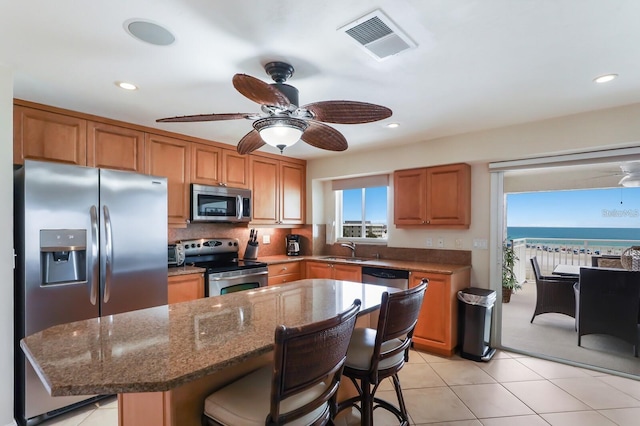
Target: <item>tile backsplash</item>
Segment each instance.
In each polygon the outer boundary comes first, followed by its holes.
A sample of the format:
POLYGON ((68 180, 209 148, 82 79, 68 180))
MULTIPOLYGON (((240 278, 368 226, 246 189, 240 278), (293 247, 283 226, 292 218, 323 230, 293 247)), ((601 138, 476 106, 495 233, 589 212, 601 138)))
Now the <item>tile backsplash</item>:
MULTIPOLYGON (((313 255, 326 255, 347 256, 351 254, 350 250, 337 244, 326 244, 326 225, 306 225, 294 228, 257 228, 259 245, 258 258, 263 256, 286 255, 285 237, 288 233, 301 235, 301 254, 306 256, 313 255), (269 235, 270 244, 263 244, 263 235, 269 235)), ((406 260, 448 264, 471 265, 471 251, 461 250, 428 249, 412 248, 390 247, 382 245, 359 244, 356 253, 358 257, 373 258, 378 254, 380 258, 387 259, 406 260)), ((242 259, 248 240, 251 227, 232 224, 219 224, 198 223, 190 224, 185 228, 168 228, 168 241, 173 242, 183 240, 205 238, 238 238, 240 245, 239 255, 242 259)))

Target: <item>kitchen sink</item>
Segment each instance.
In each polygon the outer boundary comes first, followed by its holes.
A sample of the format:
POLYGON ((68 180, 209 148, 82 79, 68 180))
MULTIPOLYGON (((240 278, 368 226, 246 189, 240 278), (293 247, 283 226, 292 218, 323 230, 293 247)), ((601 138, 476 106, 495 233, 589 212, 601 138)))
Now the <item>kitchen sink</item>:
POLYGON ((368 260, 369 259, 353 257, 332 256, 326 256, 328 257, 323 257, 320 259, 325 260, 339 260, 349 262, 363 262, 368 260))

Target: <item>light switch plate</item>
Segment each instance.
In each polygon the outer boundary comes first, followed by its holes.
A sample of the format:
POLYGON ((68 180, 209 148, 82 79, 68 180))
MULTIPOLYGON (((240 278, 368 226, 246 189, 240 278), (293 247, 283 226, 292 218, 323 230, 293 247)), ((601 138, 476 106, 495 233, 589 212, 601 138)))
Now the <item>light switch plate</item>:
POLYGON ((444 239, 442 238, 438 238, 437 245, 438 243, 438 248, 444 248, 444 239))
POLYGON ((433 242, 432 238, 427 238, 426 241, 426 247, 433 247, 433 242))
POLYGON ((263 238, 263 244, 270 244, 270 235, 268 234, 264 234, 262 240, 263 238))
POLYGON ((488 248, 488 241, 485 239, 473 239, 473 248, 476 249, 487 250, 488 248))

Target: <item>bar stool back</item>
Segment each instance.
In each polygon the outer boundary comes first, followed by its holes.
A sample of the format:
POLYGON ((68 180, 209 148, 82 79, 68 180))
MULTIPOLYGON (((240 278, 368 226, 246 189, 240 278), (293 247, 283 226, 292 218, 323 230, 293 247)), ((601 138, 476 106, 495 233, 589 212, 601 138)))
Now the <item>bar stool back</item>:
POLYGON ((336 393, 346 357, 346 353, 355 324, 356 316, 361 303, 357 298, 349 309, 332 318, 290 329, 280 324, 275 331, 274 364, 259 369, 211 394, 205 401, 203 425, 301 425, 326 425, 336 414, 336 393))
POLYGON ((408 416, 401 389, 398 373, 408 359, 412 336, 428 284, 428 279, 424 278, 418 286, 395 293, 383 293, 377 329, 363 328, 356 328, 353 333, 347 354, 343 375, 350 378, 357 390, 359 395, 340 403, 338 411, 355 406, 361 412, 361 425, 373 425, 373 409, 381 407, 393 413, 404 426, 409 424, 408 416), (386 401, 375 397, 375 393, 381 381, 391 376, 398 401, 398 408, 386 401))

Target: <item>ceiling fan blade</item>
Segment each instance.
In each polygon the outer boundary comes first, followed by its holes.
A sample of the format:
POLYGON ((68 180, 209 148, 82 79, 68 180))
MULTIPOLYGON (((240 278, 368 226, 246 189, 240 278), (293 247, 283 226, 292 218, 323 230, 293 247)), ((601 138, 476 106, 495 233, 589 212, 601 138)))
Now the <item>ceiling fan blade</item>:
POLYGON ((167 118, 157 119, 156 122, 191 122, 214 121, 232 120, 239 119, 246 119, 253 118, 256 114, 248 113, 224 113, 222 114, 205 114, 195 115, 179 116, 167 118))
POLYGON ((240 141, 237 146, 237 152, 241 154, 247 154, 263 146, 265 143, 260 136, 260 134, 256 130, 252 130, 244 136, 240 141))
POLYGON ((356 124, 374 122, 390 117, 393 112, 388 108, 383 106, 362 102, 337 100, 331 101, 322 101, 309 104, 302 107, 312 113, 315 120, 331 123, 342 124, 356 124))
POLYGON ((273 106, 285 109, 289 107, 290 103, 289 99, 280 91, 275 87, 256 78, 245 74, 236 74, 233 78, 233 85, 240 93, 249 99, 257 103, 265 105, 273 106))
POLYGON ((309 126, 302 134, 301 139, 305 142, 317 148, 334 151, 343 151, 347 149, 348 145, 346 139, 340 132, 333 128, 324 124, 312 120, 308 121, 309 126))

